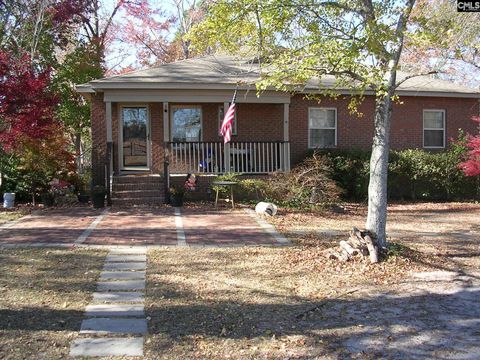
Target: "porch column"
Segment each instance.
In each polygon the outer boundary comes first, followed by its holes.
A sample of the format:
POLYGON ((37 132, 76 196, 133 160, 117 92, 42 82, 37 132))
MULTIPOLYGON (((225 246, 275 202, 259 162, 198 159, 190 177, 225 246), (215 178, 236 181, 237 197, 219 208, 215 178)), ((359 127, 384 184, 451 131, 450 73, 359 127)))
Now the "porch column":
POLYGON ((169 165, 170 156, 169 151, 169 146, 168 142, 170 141, 170 131, 169 102, 163 102, 163 131, 164 135, 163 138, 164 142, 163 146, 164 156, 164 183, 165 203, 169 203, 169 190, 170 186, 169 165))
POLYGON ((107 143, 110 142, 112 142, 112 106, 111 102, 106 102, 106 127, 107 143))
POLYGON ((167 102, 163 102, 163 126, 164 138, 164 142, 169 142, 170 140, 169 127, 169 103, 167 102))
POLYGON ((283 114, 284 122, 284 127, 283 131, 284 135, 284 142, 285 142, 283 147, 284 151, 284 171, 289 171, 290 169, 290 154, 289 133, 289 105, 288 103, 284 103, 284 116, 283 114))
POLYGON ((106 108, 105 109, 106 131, 106 138, 107 142, 106 143, 107 147, 106 151, 105 178, 106 176, 105 186, 107 194, 107 204, 111 206, 111 190, 112 184, 111 177, 113 174, 113 139, 112 132, 113 134, 112 125, 112 105, 110 101, 105 103, 106 108))
MULTIPOLYGON (((230 170, 230 143, 228 143, 224 145, 224 172, 226 173, 230 172, 231 168, 230 170)), ((229 102, 224 102, 224 117, 229 108, 230 104, 229 102)), ((221 140, 223 141, 223 137, 221 140)))

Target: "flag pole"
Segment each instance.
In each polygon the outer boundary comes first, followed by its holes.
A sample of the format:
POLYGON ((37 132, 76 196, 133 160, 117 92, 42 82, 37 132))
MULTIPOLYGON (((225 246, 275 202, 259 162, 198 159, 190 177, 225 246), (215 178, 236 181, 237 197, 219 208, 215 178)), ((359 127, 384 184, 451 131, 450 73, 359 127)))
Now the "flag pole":
MULTIPOLYGON (((228 142, 224 144, 224 154, 225 172, 229 173, 231 170, 231 166, 230 159, 231 161, 230 155, 231 153, 230 142, 228 142)), ((227 112, 227 110, 231 105, 235 103, 236 98, 238 90, 238 82, 237 82, 233 96, 231 101, 228 105, 228 103, 224 104, 230 106, 224 106, 225 116, 227 112)))

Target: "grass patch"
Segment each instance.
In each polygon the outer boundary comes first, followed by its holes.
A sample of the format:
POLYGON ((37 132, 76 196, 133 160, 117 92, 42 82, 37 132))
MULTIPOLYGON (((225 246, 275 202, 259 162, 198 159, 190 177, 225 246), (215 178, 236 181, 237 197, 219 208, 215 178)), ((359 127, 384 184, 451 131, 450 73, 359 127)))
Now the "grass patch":
POLYGON ((24 216, 28 214, 28 212, 24 211, 0 211, 0 225, 1 225, 8 222, 13 221, 24 216))
POLYGON ((70 344, 78 333, 85 308, 96 285, 96 281, 105 257, 105 252, 79 249, 66 250, 44 249, 3 249, 0 255, 0 351, 3 359, 18 359, 35 358, 54 359, 67 358, 70 344))

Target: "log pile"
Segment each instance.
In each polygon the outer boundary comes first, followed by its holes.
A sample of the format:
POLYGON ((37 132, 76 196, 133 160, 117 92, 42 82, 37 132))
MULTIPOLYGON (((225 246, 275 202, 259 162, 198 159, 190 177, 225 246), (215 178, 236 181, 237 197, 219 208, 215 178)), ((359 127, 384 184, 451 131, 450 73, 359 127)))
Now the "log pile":
POLYGON ((327 252, 327 256, 331 259, 335 259, 343 262, 354 258, 355 257, 366 258, 368 257, 371 263, 378 263, 378 247, 375 242, 375 239, 369 231, 361 231, 355 227, 349 232, 350 236, 348 240, 341 240, 338 247, 334 249, 329 249, 327 252))

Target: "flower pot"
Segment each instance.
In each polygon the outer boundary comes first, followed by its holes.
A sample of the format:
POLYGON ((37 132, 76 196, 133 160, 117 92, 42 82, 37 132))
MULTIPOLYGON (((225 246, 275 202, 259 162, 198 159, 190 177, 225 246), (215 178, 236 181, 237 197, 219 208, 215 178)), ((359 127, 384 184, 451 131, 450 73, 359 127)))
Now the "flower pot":
POLYGON ((87 204, 90 198, 90 196, 86 194, 78 194, 77 197, 78 201, 83 204, 87 204))
POLYGON ((172 207, 179 207, 183 206, 183 199, 184 197, 182 193, 182 195, 176 194, 171 194, 170 197, 170 203, 172 207))
POLYGON ((54 205, 55 204, 55 200, 54 195, 46 193, 41 195, 42 203, 43 203, 45 207, 50 207, 54 205))
POLYGON ((3 194, 3 207, 6 208, 12 208, 14 207, 15 197, 15 193, 9 193, 7 192, 3 194))
POLYGON ((93 207, 96 208, 101 208, 105 207, 105 197, 106 193, 93 193, 92 195, 92 199, 93 207))

